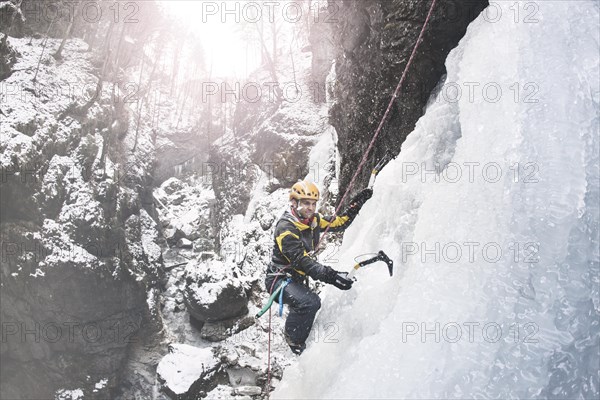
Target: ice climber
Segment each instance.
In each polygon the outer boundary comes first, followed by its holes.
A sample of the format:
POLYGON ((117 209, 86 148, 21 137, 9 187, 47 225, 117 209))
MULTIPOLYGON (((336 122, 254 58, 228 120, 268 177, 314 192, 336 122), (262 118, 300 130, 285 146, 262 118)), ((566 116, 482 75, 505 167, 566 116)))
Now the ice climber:
POLYGON ((283 291, 283 303, 289 306, 289 312, 285 325, 285 338, 294 354, 301 354, 306 347, 306 341, 309 335, 317 312, 321 306, 320 297, 308 288, 308 277, 333 285, 342 290, 349 290, 354 282, 347 278, 348 273, 337 271, 316 261, 311 253, 318 244, 321 231, 329 227, 329 232, 339 232, 349 227, 363 205, 372 195, 372 189, 364 189, 352 199, 347 209, 335 218, 322 215, 315 210, 319 199, 319 190, 313 182, 301 181, 293 185, 289 193, 290 207, 278 221, 275 228, 272 260, 268 267, 265 282, 267 290, 271 293, 282 283, 288 282, 283 291))

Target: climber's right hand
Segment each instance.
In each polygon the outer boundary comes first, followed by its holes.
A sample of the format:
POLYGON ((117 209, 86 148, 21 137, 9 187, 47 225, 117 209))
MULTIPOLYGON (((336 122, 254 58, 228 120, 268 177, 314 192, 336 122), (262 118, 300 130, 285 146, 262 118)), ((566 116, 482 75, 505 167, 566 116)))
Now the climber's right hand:
POLYGON ((328 276, 325 282, 333 285, 341 290, 350 290, 354 282, 352 279, 348 279, 348 272, 339 272, 329 268, 328 276))

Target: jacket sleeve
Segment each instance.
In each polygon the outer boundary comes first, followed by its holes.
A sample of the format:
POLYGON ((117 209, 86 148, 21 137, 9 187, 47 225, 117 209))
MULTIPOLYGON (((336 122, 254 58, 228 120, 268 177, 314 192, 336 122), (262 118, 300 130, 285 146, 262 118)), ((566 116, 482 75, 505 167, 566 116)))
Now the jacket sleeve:
POLYGON ((300 238, 300 233, 298 229, 294 227, 279 227, 278 225, 276 240, 277 245, 280 251, 289 262, 294 269, 301 274, 305 274, 316 280, 319 280, 328 283, 333 279, 335 279, 336 271, 329 267, 321 264, 311 258, 308 254, 300 238))
POLYGON ((320 215, 319 222, 320 228, 322 232, 329 227, 328 232, 339 232, 343 231, 349 227, 353 221, 357 213, 350 212, 347 210, 342 213, 334 218, 333 216, 324 216, 320 215))

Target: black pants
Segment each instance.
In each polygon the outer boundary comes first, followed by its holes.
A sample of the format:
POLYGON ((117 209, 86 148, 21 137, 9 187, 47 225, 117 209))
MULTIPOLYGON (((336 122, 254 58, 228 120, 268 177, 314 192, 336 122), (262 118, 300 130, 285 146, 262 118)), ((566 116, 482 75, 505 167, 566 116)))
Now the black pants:
MULTIPOLYGON (((306 286, 303 283, 292 281, 284 288, 283 303, 289 306, 289 313, 285 325, 285 332, 294 343, 301 344, 305 342, 309 335, 317 312, 321 306, 321 302, 319 296, 313 292, 306 286)), ((278 288, 281 283, 287 279, 285 276, 267 276, 265 282, 267 291, 270 293, 278 288), (273 284, 276 277, 277 281, 273 284)), ((279 303, 279 295, 275 300, 279 303)))

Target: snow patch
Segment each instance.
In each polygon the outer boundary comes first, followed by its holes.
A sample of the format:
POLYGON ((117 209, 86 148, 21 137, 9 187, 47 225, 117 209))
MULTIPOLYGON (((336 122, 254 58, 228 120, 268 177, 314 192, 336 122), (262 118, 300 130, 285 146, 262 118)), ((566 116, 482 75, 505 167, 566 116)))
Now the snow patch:
POLYGON ((157 373, 164 382, 167 387, 177 395, 181 395, 187 392, 195 382, 200 379, 210 371, 214 370, 218 364, 218 360, 214 356, 211 348, 199 348, 185 344, 171 344, 172 352, 163 357, 159 363, 157 369, 157 373))

